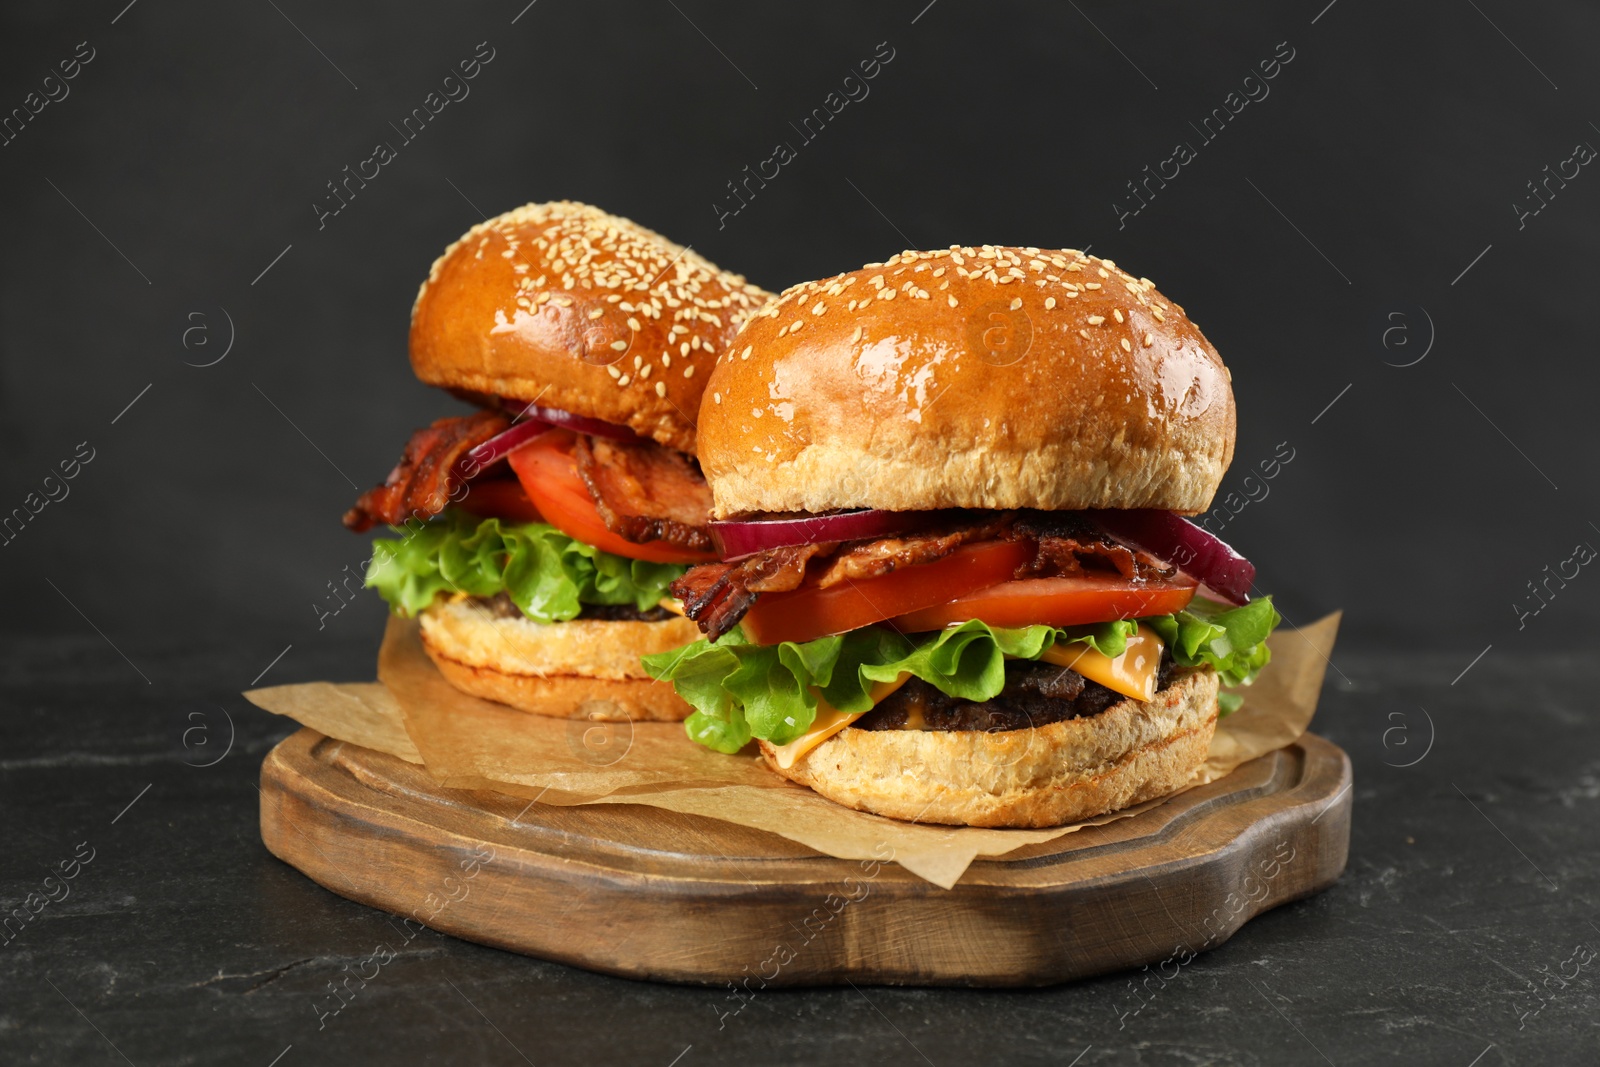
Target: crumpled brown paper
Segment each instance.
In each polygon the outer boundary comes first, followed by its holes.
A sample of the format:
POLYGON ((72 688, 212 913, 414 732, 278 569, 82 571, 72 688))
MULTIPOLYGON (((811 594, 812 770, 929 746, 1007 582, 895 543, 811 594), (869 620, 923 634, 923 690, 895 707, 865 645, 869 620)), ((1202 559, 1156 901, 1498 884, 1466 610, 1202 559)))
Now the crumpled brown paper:
MULTIPOLYGON (((1073 825, 1039 830, 934 826, 905 823, 845 808, 764 769, 755 757, 718 755, 689 741, 677 723, 605 723, 531 715, 463 693, 444 680, 424 653, 415 622, 391 618, 379 657, 379 685, 314 683, 253 690, 244 695, 259 707, 290 717, 328 736, 421 763, 442 785, 454 788, 489 789, 557 805, 619 803, 650 805, 770 831, 823 853, 845 859, 874 859, 888 843, 898 864, 930 882, 950 889, 976 856, 994 856, 1147 810, 1163 799, 1073 825)), ((1298 631, 1279 631, 1269 639, 1274 658, 1252 687, 1241 691, 1245 706, 1220 722, 1208 758, 1189 787, 1216 780, 1240 764, 1293 742, 1305 731, 1313 715, 1339 621, 1337 613, 1298 631)))

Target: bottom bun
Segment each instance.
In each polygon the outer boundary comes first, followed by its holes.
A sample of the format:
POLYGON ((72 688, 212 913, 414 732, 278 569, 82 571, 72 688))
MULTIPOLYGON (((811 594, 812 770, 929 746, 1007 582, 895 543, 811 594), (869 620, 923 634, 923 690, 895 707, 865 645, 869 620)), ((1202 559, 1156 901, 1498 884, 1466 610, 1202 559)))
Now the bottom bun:
POLYGON ((700 637, 696 624, 682 617, 658 621, 576 620, 544 624, 523 617, 498 614, 483 600, 467 599, 457 601, 439 600, 419 617, 423 646, 445 679, 464 692, 538 715, 604 721, 681 721, 693 711, 668 684, 651 679, 640 664, 640 656, 676 648, 700 637))
POLYGON ((907 821, 988 827, 1052 827, 1079 821, 1169 794, 1184 786, 1206 758, 1217 721, 1218 676, 1208 668, 1185 674, 1148 702, 1125 700, 1097 715, 1026 729, 996 732, 844 729, 784 770, 777 766, 770 742, 758 742, 768 766, 779 774, 849 807, 907 821))

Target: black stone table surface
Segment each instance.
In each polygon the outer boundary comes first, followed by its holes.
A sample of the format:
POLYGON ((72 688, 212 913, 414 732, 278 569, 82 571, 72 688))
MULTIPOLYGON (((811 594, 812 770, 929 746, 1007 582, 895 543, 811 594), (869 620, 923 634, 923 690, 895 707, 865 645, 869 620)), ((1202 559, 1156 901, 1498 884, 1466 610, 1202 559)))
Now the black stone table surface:
MULTIPOLYGON (((0 946, 0 1064, 107 1064, 596 1064, 898 1063, 1181 1064, 1438 1064, 1456 1067, 1600 1063, 1600 830, 1600 740, 1591 657, 1503 660, 1490 653, 1464 673, 1458 660, 1337 651, 1314 729, 1345 747, 1355 763, 1354 831, 1347 874, 1325 894, 1270 912, 1180 970, 1134 972, 1032 991, 835 988, 761 993, 735 1018, 724 991, 624 981, 469 944, 427 930, 413 939, 336 1015, 325 1016, 328 983, 395 938, 391 917, 332 895, 269 855, 259 840, 257 778, 263 755, 294 726, 254 709, 239 697, 278 649, 245 636, 123 663, 95 635, 10 640, 0 662, 0 901, 14 917, 0 946)), ((370 677, 372 643, 328 637, 276 661, 262 683, 370 677)))

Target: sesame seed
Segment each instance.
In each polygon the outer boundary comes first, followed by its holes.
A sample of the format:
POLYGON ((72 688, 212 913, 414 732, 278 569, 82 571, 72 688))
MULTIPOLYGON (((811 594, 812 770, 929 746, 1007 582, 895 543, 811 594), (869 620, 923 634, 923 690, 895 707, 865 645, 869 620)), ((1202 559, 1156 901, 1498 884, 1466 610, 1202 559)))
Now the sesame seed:
POLYGON ((743 351, 741 355, 741 360, 748 360, 754 347, 752 346, 747 346, 743 351))
POLYGON ((1096 315, 1092 315, 1087 318, 1087 322, 1091 325, 1099 325, 1105 322, 1104 316, 1096 315))
POLYGON ((641 326, 639 322, 636 318, 630 317, 627 320, 627 324, 630 329, 635 332, 639 332, 641 330, 641 326))
POLYGON ((1009 305, 1009 310, 1016 310, 1021 308, 1023 302, 1021 298, 1014 298, 1009 305))
POLYGON ((620 371, 613 365, 608 365, 606 369, 610 376, 615 379, 619 377, 620 371))
POLYGON ((751 414, 753 418, 759 419, 763 416, 763 412, 758 408, 751 408, 751 414))
POLYGON ((1056 299, 1053 297, 1047 297, 1044 305, 1047 310, 1053 309, 1056 305, 1056 299))
POLYGON ((1076 290, 1071 290, 1066 293, 1067 298, 1078 298, 1081 294, 1076 290))
POLYGON ((864 334, 864 328, 859 326, 858 326, 853 333, 851 339, 851 343, 856 343, 860 342, 864 334))
POLYGON ((611 343, 610 348, 616 351, 625 351, 628 347, 628 343, 624 341, 619 340, 611 343))
POLYGON ((1086 340, 1092 339, 1091 336, 1086 329, 1080 329, 1078 332, 1080 336, 1086 340))
POLYGON ((664 368, 670 368, 672 360, 670 352, 662 351, 662 364, 664 368))
POLYGON ((1113 314, 1117 322, 1120 323, 1124 322, 1124 316, 1120 309, 1113 308, 1113 314))
POLYGON ((1120 341, 1121 347, 1127 352, 1131 353, 1132 347, 1128 339, 1123 337, 1120 341))
POLYGON ((947 297, 949 306, 953 308, 958 306, 958 302, 955 296, 951 295, 947 297))
POLYGON ((812 307, 812 314, 820 316, 826 311, 826 305, 820 301, 812 307))
POLYGON ((688 364, 684 369, 683 377, 686 379, 692 378, 695 372, 695 366, 692 364, 688 364))
POLYGON ((1165 317, 1163 311, 1158 307, 1152 307, 1152 313, 1157 320, 1164 323, 1165 317))
POLYGON ((1146 332, 1143 338, 1143 343, 1144 347, 1151 347, 1153 344, 1153 334, 1146 332))
POLYGON ((629 375, 623 374, 618 380, 619 387, 628 385, 631 379, 629 375))
POLYGON ((655 385, 655 391, 657 396, 663 398, 666 396, 666 386, 664 382, 658 380, 655 385))
POLYGON ((720 392, 714 392, 713 397, 714 403, 718 405, 722 404, 722 397, 720 392))
POLYGON ((648 379, 653 368, 652 364, 646 364, 640 371, 639 376, 641 380, 648 379))
POLYGON ((1084 288, 1090 290, 1098 290, 1101 288, 1101 284, 1097 282, 1091 282, 1087 283, 1084 283, 1084 288))

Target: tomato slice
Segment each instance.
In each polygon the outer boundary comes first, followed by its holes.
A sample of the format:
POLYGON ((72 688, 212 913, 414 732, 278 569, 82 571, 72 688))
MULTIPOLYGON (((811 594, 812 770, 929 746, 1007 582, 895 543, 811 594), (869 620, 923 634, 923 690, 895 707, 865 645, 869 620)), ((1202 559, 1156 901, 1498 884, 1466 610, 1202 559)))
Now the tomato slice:
POLYGON ((468 492, 459 505, 463 510, 481 517, 492 517, 516 523, 532 523, 545 521, 538 509, 515 478, 495 478, 468 483, 468 492))
POLYGON ((508 454, 507 459, 527 495, 545 520, 569 536, 615 555, 652 562, 693 564, 717 559, 714 553, 697 551, 661 542, 636 543, 628 541, 606 527, 587 488, 577 470, 573 449, 575 434, 565 429, 552 429, 508 454))
POLYGON ((851 630, 940 605, 951 598, 1004 581, 1033 554, 1033 544, 1025 541, 993 541, 964 546, 941 560, 911 566, 874 578, 843 582, 826 588, 804 587, 790 592, 761 594, 741 621, 744 634, 756 644, 769 645, 787 641, 802 642, 851 630))
POLYGON ((906 632, 937 630, 972 619, 1007 628, 1044 624, 1058 627, 1172 613, 1186 606, 1195 594, 1198 582, 1181 573, 1175 580, 1131 582, 1119 576, 1029 579, 1008 581, 962 595, 943 604, 905 613, 893 619, 891 624, 906 632))

